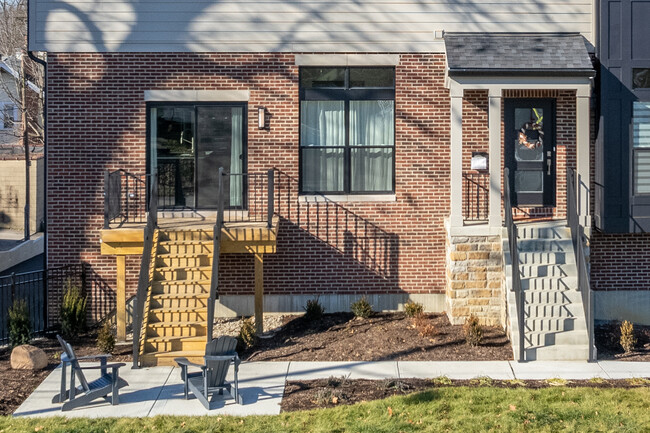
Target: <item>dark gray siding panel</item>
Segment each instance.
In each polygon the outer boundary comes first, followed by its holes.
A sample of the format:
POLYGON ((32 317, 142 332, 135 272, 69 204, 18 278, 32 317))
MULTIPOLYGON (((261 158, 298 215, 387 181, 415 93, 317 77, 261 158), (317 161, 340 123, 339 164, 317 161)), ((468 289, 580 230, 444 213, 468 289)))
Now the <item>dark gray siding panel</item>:
POLYGON ((597 227, 606 232, 615 233, 650 231, 650 195, 633 195, 632 186, 633 173, 631 124, 632 124, 632 103, 637 100, 650 101, 650 90, 632 89, 632 67, 650 67, 650 0, 600 0, 600 32, 598 44, 601 65, 599 77, 600 85, 600 118, 596 149, 595 196, 595 219, 597 227))

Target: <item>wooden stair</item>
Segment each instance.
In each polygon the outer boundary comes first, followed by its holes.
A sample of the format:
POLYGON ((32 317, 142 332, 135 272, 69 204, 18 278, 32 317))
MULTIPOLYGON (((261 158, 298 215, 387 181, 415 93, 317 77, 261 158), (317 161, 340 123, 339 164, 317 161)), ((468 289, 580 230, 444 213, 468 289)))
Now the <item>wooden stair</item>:
POLYGON ((202 363, 207 337, 207 313, 212 267, 213 235, 212 230, 200 229, 158 230, 158 235, 152 251, 152 261, 151 282, 143 316, 143 336, 140 347, 140 362, 142 366, 175 365, 174 358, 185 357, 194 362, 202 363))

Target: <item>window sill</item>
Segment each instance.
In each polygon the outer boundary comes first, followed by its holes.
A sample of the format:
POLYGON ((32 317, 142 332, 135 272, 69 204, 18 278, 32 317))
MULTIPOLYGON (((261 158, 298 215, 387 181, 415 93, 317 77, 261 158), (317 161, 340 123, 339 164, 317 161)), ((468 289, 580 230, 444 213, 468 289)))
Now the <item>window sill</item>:
POLYGON ((328 201, 335 202, 396 202, 396 194, 359 194, 355 195, 351 194, 327 194, 323 195, 319 194, 305 194, 299 196, 299 201, 304 203, 313 202, 324 202, 328 201))

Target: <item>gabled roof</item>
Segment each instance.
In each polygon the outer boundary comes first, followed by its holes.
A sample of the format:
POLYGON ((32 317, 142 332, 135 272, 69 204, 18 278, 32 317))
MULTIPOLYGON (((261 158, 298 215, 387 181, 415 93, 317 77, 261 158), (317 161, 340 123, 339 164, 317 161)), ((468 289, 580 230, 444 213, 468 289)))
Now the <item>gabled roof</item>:
MULTIPOLYGON (((6 57, 0 61, 0 69, 6 72, 12 76, 16 79, 20 78, 19 77, 19 73, 17 71, 20 67, 20 63, 18 59, 14 56, 10 57, 6 57)), ((36 85, 30 81, 27 81, 27 86, 36 93, 40 93, 40 88, 36 85)))
POLYGON ((576 33, 527 33, 523 34, 503 33, 445 33, 444 38, 446 50, 449 76, 470 75, 534 75, 591 76, 595 75, 583 36, 576 33))

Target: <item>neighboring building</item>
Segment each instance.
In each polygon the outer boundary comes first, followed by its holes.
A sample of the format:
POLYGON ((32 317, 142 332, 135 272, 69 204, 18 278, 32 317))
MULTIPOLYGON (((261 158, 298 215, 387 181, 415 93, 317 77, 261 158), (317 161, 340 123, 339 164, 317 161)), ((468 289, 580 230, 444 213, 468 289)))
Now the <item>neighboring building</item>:
MULTIPOLYGON (((111 284, 126 266, 126 290, 134 293, 141 259, 135 254, 118 260, 118 269, 107 253, 128 240, 126 231, 100 231, 114 217, 110 192, 130 178, 138 186, 142 175, 157 173, 160 216, 181 216, 189 210, 212 219, 218 203, 218 166, 231 173, 262 173, 276 167, 274 211, 280 223, 264 256, 263 276, 267 310, 299 311, 306 300, 318 295, 328 311, 347 309, 351 301, 366 294, 379 309, 398 309, 408 298, 424 303, 428 311, 445 311, 457 324, 473 313, 485 323, 507 326, 516 341, 518 312, 527 318, 527 358, 559 359, 569 355, 584 359, 589 353, 582 299, 574 289, 587 287, 568 232, 562 228, 572 204, 591 244, 593 289, 632 289, 641 292, 630 309, 649 303, 646 273, 650 252, 647 234, 608 235, 606 224, 592 224, 593 167, 598 180, 601 153, 592 164, 595 137, 601 137, 597 122, 599 31, 597 5, 573 0, 560 4, 544 2, 378 2, 308 3, 298 2, 106 3, 92 4, 71 0, 54 3, 36 0, 30 6, 30 50, 48 52, 48 229, 47 250, 49 266, 85 260, 111 284), (520 228, 522 287, 541 296, 526 296, 526 312, 514 306, 509 249, 504 239, 502 195, 508 184, 517 220, 542 222, 520 228), (566 192, 569 169, 575 170, 579 187, 566 192), (606 282, 626 271, 622 288, 606 282), (618 259, 604 263, 603 251, 613 252, 618 259), (130 173, 114 177, 104 173, 120 169, 130 173)), ((222 252, 219 263, 219 309, 250 315, 259 260, 231 246, 222 252)), ((155 278, 180 280, 180 266, 196 285, 205 280, 207 253, 197 257, 173 243, 181 238, 168 225, 158 241, 155 278)), ((254 217, 266 203, 265 190, 250 177, 230 176, 226 186, 231 219, 241 210, 254 217)), ((170 352, 177 342, 156 327, 142 346, 170 352)), ((186 310, 151 312, 151 324, 176 323, 186 310)), ((632 162, 607 172, 611 178, 629 179, 632 162)), ((131 207, 144 196, 138 188, 117 198, 131 197, 131 207)), ((595 191, 595 216, 601 215, 602 194, 595 191)), ((643 151, 638 150, 636 171, 645 169, 643 151)), ((639 176, 637 195, 644 195, 644 175, 639 176)), ((634 28, 647 41, 647 26, 634 28)), ((643 117, 638 115, 639 132, 645 129, 643 117)), ((646 311, 638 320, 650 322, 646 311)))

